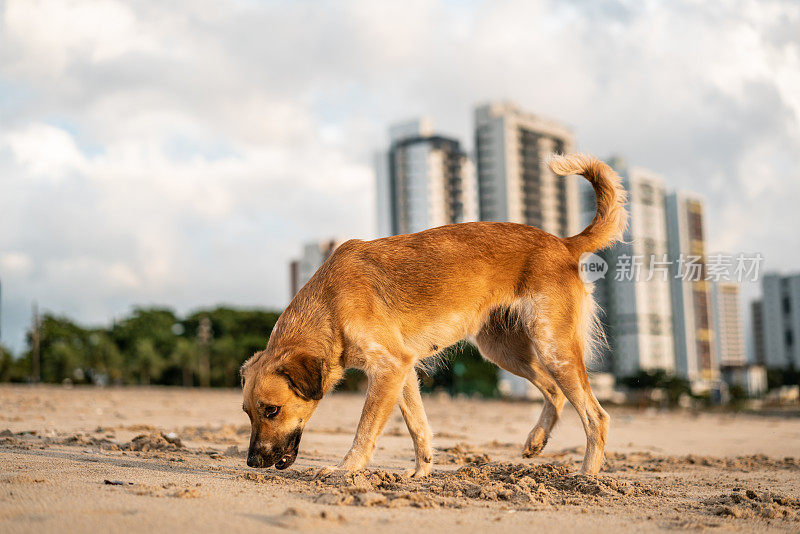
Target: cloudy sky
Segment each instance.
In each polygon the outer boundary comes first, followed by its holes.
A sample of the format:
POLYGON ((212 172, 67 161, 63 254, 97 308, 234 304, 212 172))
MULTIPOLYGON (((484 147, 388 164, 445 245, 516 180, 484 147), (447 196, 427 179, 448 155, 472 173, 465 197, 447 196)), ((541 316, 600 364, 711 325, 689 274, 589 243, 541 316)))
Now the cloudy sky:
POLYGON ((800 5, 796 2, 615 1, 497 0, 481 2, 394 2, 128 1, 0 0, 0 276, 3 286, 2 342, 21 350, 32 303, 90 324, 103 324, 138 304, 167 304, 181 311, 218 303, 280 307, 288 301, 287 263, 305 240, 330 236, 369 237, 375 233, 371 154, 384 143, 388 122, 428 114, 442 132, 460 136, 471 147, 472 110, 477 103, 507 98, 534 112, 564 121, 576 131, 579 149, 604 156, 614 152, 663 174, 668 185, 706 194, 711 251, 763 252, 769 269, 800 270, 799 210, 800 188, 800 5))

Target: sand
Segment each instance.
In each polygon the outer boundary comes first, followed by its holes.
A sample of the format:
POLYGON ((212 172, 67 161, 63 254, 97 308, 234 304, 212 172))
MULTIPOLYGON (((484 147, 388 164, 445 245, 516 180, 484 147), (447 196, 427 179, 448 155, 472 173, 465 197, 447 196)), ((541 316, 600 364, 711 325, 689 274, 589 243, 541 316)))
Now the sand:
POLYGON ((627 529, 645 531, 713 529, 717 531, 800 531, 800 418, 716 413, 691 414, 611 409, 612 423, 605 466, 598 477, 577 476, 585 439, 578 420, 569 405, 542 456, 523 460, 521 447, 541 408, 539 404, 429 397, 424 400, 435 435, 436 454, 433 475, 423 480, 405 480, 399 475, 412 464, 413 448, 398 411, 392 416, 369 469, 356 473, 336 473, 320 481, 315 476, 320 467, 335 464, 348 449, 359 416, 362 397, 339 393, 324 399, 304 435, 298 460, 288 471, 250 469, 244 463, 250 428, 237 391, 166 388, 114 389, 2 386, 0 390, 0 532, 144 531, 181 532, 197 530, 252 532, 257 529, 347 532, 404 532, 425 529, 506 532, 539 529, 570 532, 627 529))

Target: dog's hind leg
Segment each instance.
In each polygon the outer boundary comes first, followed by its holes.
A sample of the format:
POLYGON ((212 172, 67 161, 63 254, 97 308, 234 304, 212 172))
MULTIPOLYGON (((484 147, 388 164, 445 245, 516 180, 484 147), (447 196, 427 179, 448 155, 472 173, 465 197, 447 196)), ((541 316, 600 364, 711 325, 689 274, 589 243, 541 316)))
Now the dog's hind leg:
POLYGON ((430 474, 432 465, 432 434, 427 419, 422 402, 416 370, 412 368, 406 378, 400 398, 399 405, 403 416, 414 444, 415 454, 415 468, 407 470, 403 475, 414 477, 424 477, 430 474))
POLYGON ((584 293, 585 289, 581 287, 575 290, 575 299, 564 299, 563 295, 541 302, 537 315, 529 330, 538 360, 547 370, 558 386, 577 412, 582 422, 586 435, 587 442, 585 455, 581 473, 595 475, 602 465, 610 418, 606 411, 602 408, 592 391, 589 381, 584 360, 584 353, 591 341, 592 332, 587 325, 587 319, 582 310, 591 304, 587 299, 592 298, 584 293))
POLYGON ((539 454, 546 444, 552 430, 558 420, 565 401, 564 395, 547 370, 539 362, 527 331, 523 326, 494 318, 476 335, 476 342, 482 355, 502 368, 516 375, 527 379, 539 389, 544 397, 544 404, 537 423, 529 434, 522 452, 524 457, 531 457, 539 454))
POLYGON ((583 424, 587 439, 586 451, 581 471, 582 474, 597 474, 604 460, 604 452, 610 419, 607 413, 598 402, 591 389, 583 358, 583 352, 578 343, 565 341, 560 343, 554 343, 551 356, 559 355, 555 357, 542 357, 543 361, 564 394, 576 410, 583 424))
MULTIPOLYGON (((544 404, 537 423, 528 436, 522 453, 523 457, 528 458, 536 456, 541 453, 547 443, 553 428, 558 420, 566 398, 561 390, 545 369, 539 368, 536 374, 536 379, 531 381, 543 392, 544 404)), ((539 367, 534 364, 534 368, 539 367)))

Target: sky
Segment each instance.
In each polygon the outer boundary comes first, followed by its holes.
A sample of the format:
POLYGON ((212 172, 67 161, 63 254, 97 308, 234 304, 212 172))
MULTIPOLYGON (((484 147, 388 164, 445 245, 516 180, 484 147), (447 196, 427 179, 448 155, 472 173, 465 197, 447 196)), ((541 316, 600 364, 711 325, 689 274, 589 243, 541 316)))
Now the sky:
POLYGON ((663 175, 666 185, 705 195, 709 252, 761 252, 767 270, 800 271, 800 3, 773 1, 532 0, 376 2, 372 0, 332 2, 231 1, 0 0, 0 280, 2 284, 2 343, 21 351, 34 300, 43 311, 66 315, 88 325, 104 325, 139 305, 168 305, 180 312, 217 304, 282 308, 289 299, 288 263, 305 241, 333 237, 375 237, 373 153, 386 145, 388 124, 427 114, 440 132, 461 138, 471 150, 474 106, 493 100, 512 100, 526 110, 564 122, 575 131, 578 149, 604 157, 615 153, 663 175))

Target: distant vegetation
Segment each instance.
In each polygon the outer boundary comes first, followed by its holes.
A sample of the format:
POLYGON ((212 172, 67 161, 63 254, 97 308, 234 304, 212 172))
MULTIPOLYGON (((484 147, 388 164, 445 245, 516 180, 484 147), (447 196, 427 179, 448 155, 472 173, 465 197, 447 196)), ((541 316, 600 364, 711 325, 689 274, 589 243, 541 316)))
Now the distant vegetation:
POLYGON ((767 370, 767 374, 768 388, 771 389, 779 388, 785 386, 800 385, 800 370, 791 367, 787 369, 779 369, 771 368, 767 370))
POLYGON ((691 388, 688 381, 668 373, 662 370, 655 370, 649 371, 641 370, 637 374, 623 378, 619 381, 621 385, 625 386, 630 390, 636 391, 641 390, 653 390, 658 389, 664 391, 669 405, 677 405, 682 395, 691 395, 691 388))
MULTIPOLYGON (((46 314, 41 319, 39 331, 39 377, 42 382, 57 383, 69 380, 73 383, 195 385, 232 387, 239 384, 238 368, 243 361, 257 351, 263 349, 280 313, 260 310, 243 310, 220 307, 214 309, 198 311, 181 319, 169 308, 135 308, 131 315, 105 328, 86 328, 67 318, 46 314)), ((0 348, 0 381, 28 382, 34 380, 34 333, 29 331, 27 349, 15 360, 7 350, 0 348)))

